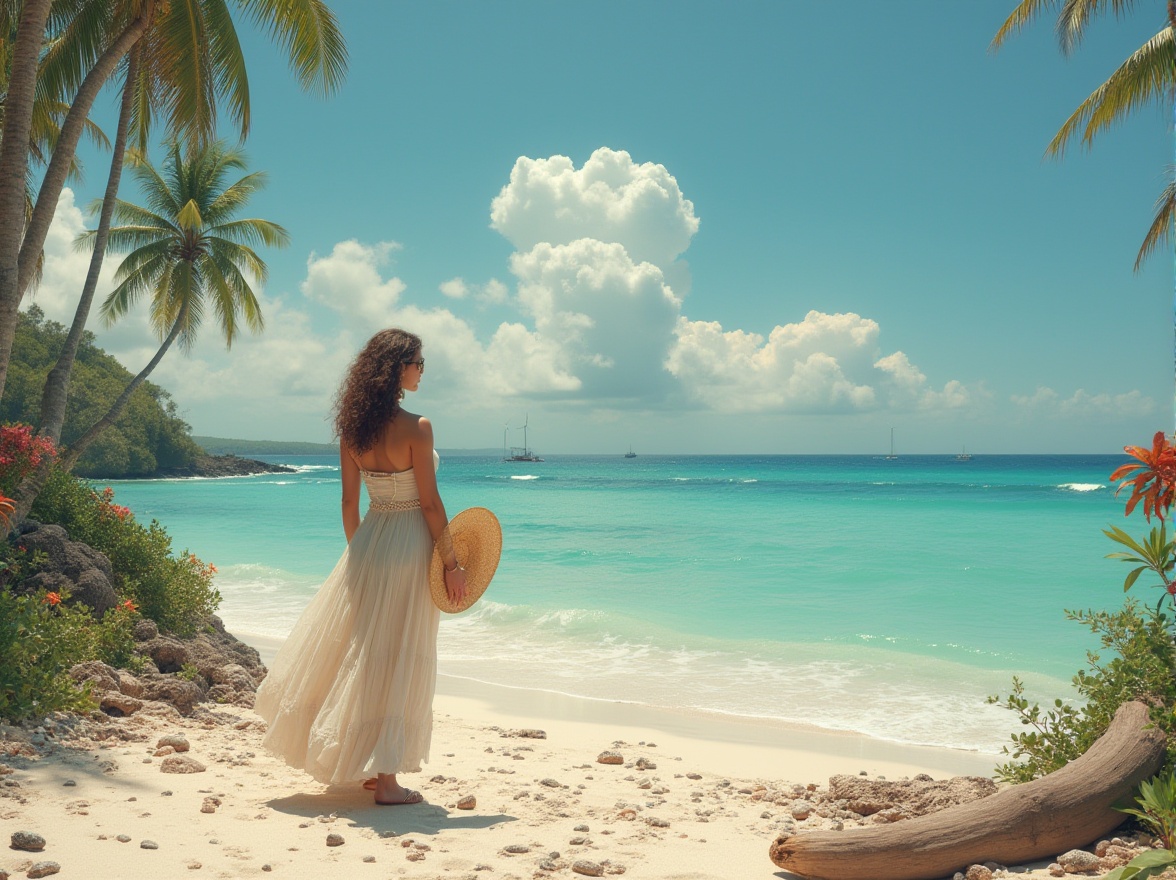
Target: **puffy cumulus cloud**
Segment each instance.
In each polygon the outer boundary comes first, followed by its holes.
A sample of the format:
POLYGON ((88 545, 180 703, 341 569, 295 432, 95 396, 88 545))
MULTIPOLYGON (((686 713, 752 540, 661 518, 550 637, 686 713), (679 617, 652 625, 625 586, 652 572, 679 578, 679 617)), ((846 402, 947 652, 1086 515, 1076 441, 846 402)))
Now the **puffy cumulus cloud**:
POLYGON ((670 378, 664 369, 680 310, 680 302, 665 282, 661 269, 649 262, 635 262, 623 245, 584 238, 565 245, 538 244, 528 252, 511 255, 511 270, 518 279, 518 301, 522 310, 533 320, 537 339, 559 353, 558 366, 581 381, 579 394, 591 398, 655 400, 667 394, 670 378))
POLYGON ((762 412, 831 413, 870 410, 883 407, 935 409, 967 406, 974 395, 959 382, 949 382, 941 392, 928 388, 926 376, 900 351, 880 358, 878 323, 853 313, 833 314, 810 311, 801 322, 774 327, 767 338, 740 330, 724 331, 720 323, 679 319, 675 329, 676 338, 665 365, 681 382, 688 395, 712 408, 729 412, 762 412))
POLYGON ((699 225, 692 203, 684 197, 675 179, 662 164, 634 162, 628 152, 600 148, 577 170, 570 158, 556 155, 545 159, 517 158, 508 183, 491 204, 491 225, 520 251, 527 252, 539 244, 561 245, 587 238, 609 243, 621 243, 635 262, 649 262, 667 271, 676 258, 686 250, 699 225))
POLYGON ((1050 387, 1038 387, 1033 395, 1013 395, 1011 399, 1013 403, 1024 410, 1056 417, 1071 418, 1110 417, 1119 418, 1151 415, 1156 409, 1155 401, 1137 390, 1113 395, 1108 393, 1091 394, 1083 389, 1078 389, 1067 399, 1050 387))
POLYGON ((439 286, 439 290, 443 295, 452 299, 464 299, 468 294, 470 290, 462 278, 458 277, 442 282, 439 286))
POLYGON ((472 285, 459 277, 442 282, 439 286, 440 293, 449 298, 457 300, 465 299, 470 296, 480 304, 487 305, 503 305, 509 300, 509 290, 505 284, 494 278, 482 285, 472 285))
POLYGON ((301 285, 302 292, 310 299, 353 317, 367 326, 377 328, 389 325, 406 285, 398 278, 394 277, 384 280, 379 269, 389 262, 390 254, 401 248, 396 242, 381 242, 374 245, 365 245, 353 239, 337 243, 328 256, 321 256, 312 252, 307 262, 307 276, 301 285))

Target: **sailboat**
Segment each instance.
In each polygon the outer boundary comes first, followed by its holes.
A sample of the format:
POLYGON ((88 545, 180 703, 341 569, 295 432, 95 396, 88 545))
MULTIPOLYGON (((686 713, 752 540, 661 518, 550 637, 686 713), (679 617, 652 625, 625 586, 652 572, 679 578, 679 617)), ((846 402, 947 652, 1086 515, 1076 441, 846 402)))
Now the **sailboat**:
POLYGON ((632 450, 632 446, 630 444, 630 448, 628 452, 624 454, 624 457, 628 459, 631 458, 636 458, 637 454, 632 450))
POLYGON ((894 438, 894 427, 891 428, 890 449, 890 453, 884 457, 887 460, 896 460, 900 457, 895 453, 894 438))
POLYGON ((504 445, 503 462, 543 462, 544 460, 534 454, 527 444, 527 430, 529 422, 529 415, 528 415, 522 428, 524 432, 524 445, 521 447, 510 447, 508 455, 506 444, 506 428, 504 428, 504 445))
POLYGON ((966 452, 966 446, 964 446, 961 453, 956 455, 955 458, 956 461, 971 461, 973 457, 972 455, 966 452))

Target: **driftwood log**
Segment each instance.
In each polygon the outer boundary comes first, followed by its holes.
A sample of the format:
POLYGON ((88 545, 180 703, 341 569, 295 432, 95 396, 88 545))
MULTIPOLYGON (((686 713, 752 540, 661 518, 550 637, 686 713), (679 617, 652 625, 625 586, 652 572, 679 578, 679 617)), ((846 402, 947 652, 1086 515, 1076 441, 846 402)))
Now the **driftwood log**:
POLYGON ((886 826, 779 836, 768 850, 771 860, 779 867, 810 880, 840 880, 847 877, 867 877, 871 880, 934 880, 989 860, 1008 865, 1049 857, 1086 844, 1110 832, 1127 818, 1112 805, 1129 806, 1139 783, 1156 773, 1164 759, 1164 734, 1150 725, 1147 707, 1138 701, 1121 705, 1105 734, 1083 755, 1046 777, 1000 790, 985 798, 886 826))

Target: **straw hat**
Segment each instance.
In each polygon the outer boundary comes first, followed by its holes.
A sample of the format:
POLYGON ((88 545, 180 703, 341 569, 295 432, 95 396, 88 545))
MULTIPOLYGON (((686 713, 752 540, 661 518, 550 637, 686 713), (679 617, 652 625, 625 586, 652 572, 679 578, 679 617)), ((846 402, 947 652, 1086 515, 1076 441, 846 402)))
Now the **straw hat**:
POLYGON ((463 602, 456 604, 449 601, 444 578, 444 569, 439 540, 434 549, 429 572, 429 585, 433 602, 443 612, 456 613, 466 610, 479 599, 489 584, 497 568, 501 552, 502 536, 499 521, 490 510, 478 506, 461 511, 450 522, 447 528, 458 563, 466 570, 466 595, 463 602))

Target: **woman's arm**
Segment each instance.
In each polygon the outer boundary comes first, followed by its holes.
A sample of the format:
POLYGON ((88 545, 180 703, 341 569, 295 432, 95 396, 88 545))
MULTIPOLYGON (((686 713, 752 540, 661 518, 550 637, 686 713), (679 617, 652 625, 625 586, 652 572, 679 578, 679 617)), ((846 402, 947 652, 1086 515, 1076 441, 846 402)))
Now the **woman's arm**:
POLYGON ((435 465, 433 453, 433 431, 428 418, 420 417, 410 442, 410 451, 422 512, 435 544, 439 544, 443 564, 445 568, 444 578, 450 601, 459 602, 465 597, 465 571, 459 566, 451 544, 448 540, 440 540, 447 534, 448 518, 437 487, 435 465))
POLYGON ((342 495, 341 502, 343 527, 348 544, 360 524, 359 507, 360 485, 361 481, 359 465, 347 450, 341 441, 340 446, 340 463, 342 483, 342 495))

